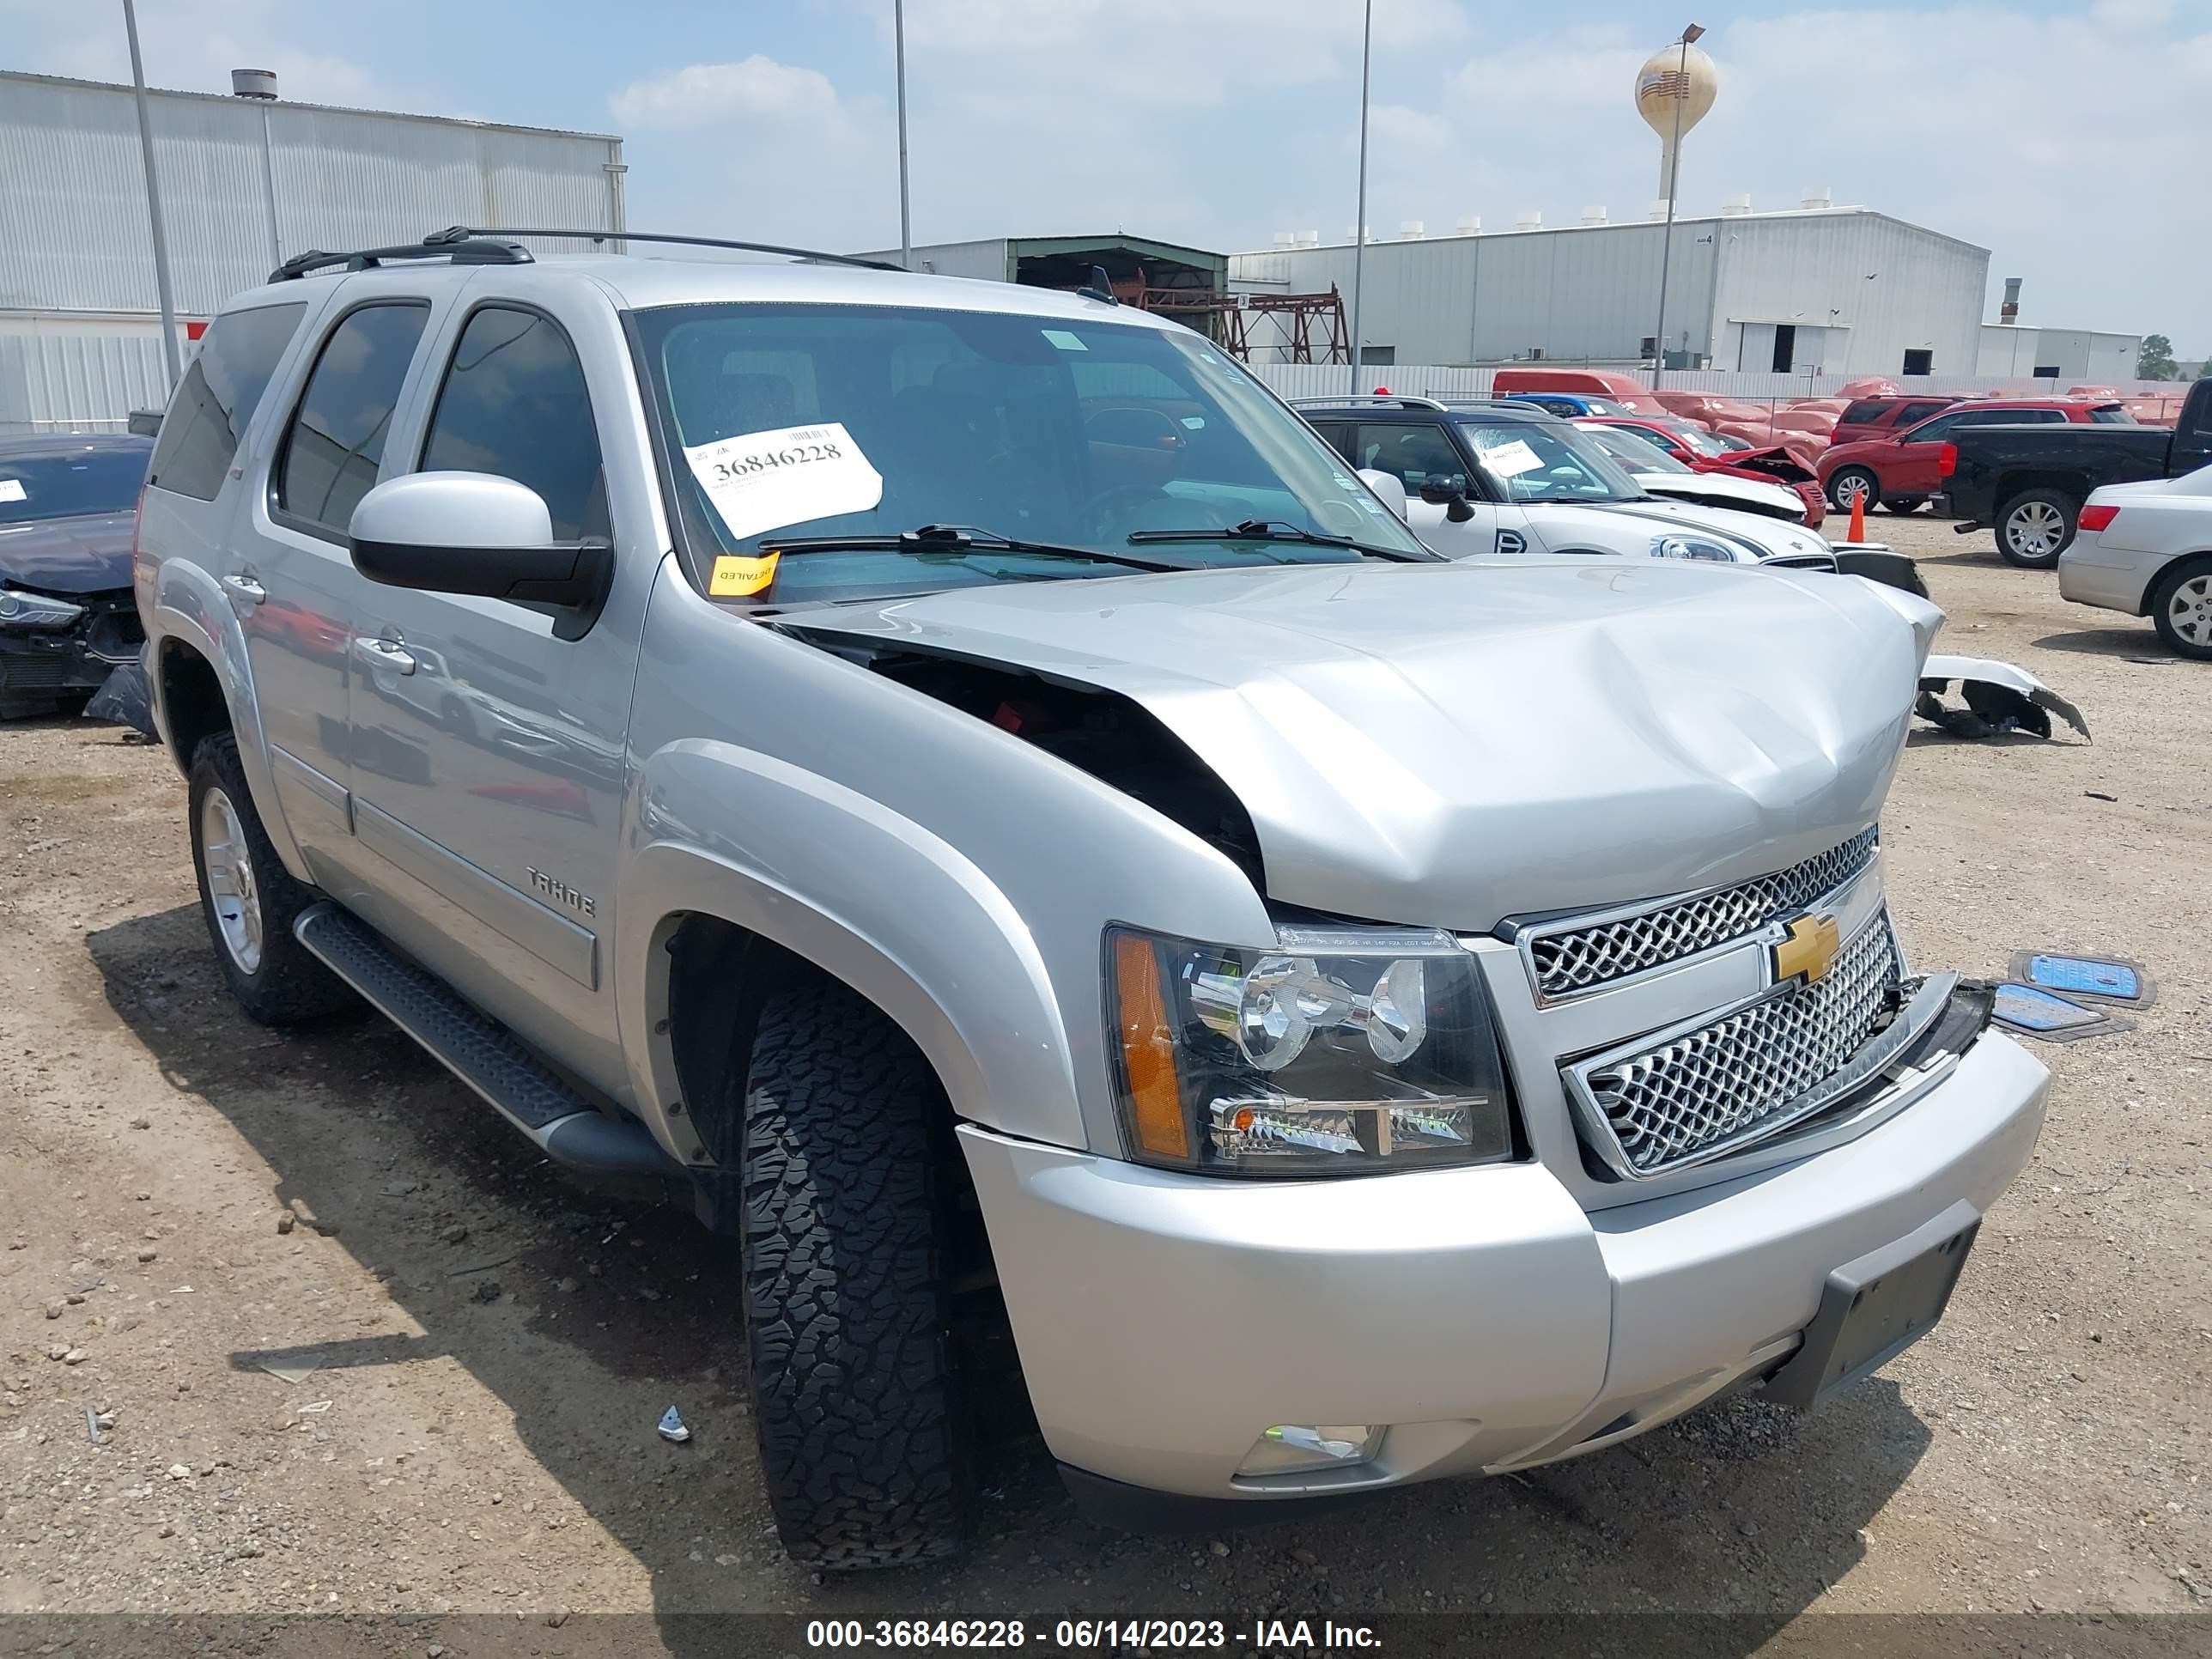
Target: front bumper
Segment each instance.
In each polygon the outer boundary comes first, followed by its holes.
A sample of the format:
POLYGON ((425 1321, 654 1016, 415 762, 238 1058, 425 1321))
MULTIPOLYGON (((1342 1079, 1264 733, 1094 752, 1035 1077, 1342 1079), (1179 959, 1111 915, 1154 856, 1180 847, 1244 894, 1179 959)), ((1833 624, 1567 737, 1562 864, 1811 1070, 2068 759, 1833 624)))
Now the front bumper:
POLYGON ((1073 1468, 1149 1492, 1246 1503, 1340 1495, 1445 1475, 1502 1471, 1589 1451, 1648 1429, 1747 1378, 1768 1375, 1796 1347, 1832 1270, 1911 1234, 1957 1204, 1983 1213, 2029 1159, 2042 1120, 2048 1073, 2010 1039, 1984 1032, 1925 1095, 1856 1139, 1750 1176, 1587 1212, 1540 1162, 1318 1182, 1251 1183, 1184 1176, 962 1127, 1030 1395, 1049 1449, 1073 1468), (1371 1462, 1310 1474, 1239 1477, 1238 1468, 1267 1428, 1278 1424, 1389 1425, 1371 1462))
POLYGON ((45 712, 66 701, 78 701, 100 687, 117 666, 138 661, 144 640, 132 596, 127 590, 120 593, 65 597, 86 607, 86 614, 66 629, 43 629, 0 626, 0 718, 45 712))

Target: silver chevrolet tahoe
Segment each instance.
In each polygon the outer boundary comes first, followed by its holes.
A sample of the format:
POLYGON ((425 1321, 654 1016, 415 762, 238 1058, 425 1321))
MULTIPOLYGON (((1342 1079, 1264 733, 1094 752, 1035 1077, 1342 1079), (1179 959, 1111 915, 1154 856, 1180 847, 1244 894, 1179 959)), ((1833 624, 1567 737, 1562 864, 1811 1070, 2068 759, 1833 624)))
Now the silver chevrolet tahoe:
POLYGON ((453 232, 402 248, 300 258, 222 310, 166 415, 141 507, 135 574, 160 730, 189 783, 191 843, 221 971, 249 1014, 282 1024, 366 1000, 448 1066, 558 1165, 680 1182, 740 1276, 764 1484, 790 1551, 834 1569, 919 1561, 954 1547, 968 1511, 976 1352, 1012 1345, 1042 1438, 1092 1512, 1135 1519, 1176 1504, 1256 1515, 1440 1476, 1512 1470, 1607 1447, 1740 1386, 1808 1406, 1879 1366, 1938 1319, 1984 1212, 2029 1158, 2045 1109, 2045 1070, 1987 1024, 1987 988, 1907 968, 1885 905, 1879 818, 1938 612, 1911 595, 1839 574, 1606 557, 1436 559, 1324 441, 1198 333, 1111 300, 810 259, 776 264, 539 253, 495 234, 453 232))

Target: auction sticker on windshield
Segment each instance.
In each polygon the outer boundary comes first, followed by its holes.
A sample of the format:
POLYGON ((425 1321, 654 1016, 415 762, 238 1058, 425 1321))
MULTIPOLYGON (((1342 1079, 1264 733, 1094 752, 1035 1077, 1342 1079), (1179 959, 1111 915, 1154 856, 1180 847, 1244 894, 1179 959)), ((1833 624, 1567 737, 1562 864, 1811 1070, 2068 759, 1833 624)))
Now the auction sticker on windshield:
POLYGON ((1481 447, 1480 454, 1485 465, 1500 479, 1510 478, 1541 466, 1543 463, 1525 441, 1516 439, 1495 447, 1481 447))
POLYGON ((741 538, 817 519, 871 510, 880 503, 884 481, 842 423, 831 422, 747 434, 684 449, 687 463, 732 538, 741 538))
POLYGON ((21 501, 27 499, 24 485, 20 479, 8 478, 0 480, 0 501, 21 501))

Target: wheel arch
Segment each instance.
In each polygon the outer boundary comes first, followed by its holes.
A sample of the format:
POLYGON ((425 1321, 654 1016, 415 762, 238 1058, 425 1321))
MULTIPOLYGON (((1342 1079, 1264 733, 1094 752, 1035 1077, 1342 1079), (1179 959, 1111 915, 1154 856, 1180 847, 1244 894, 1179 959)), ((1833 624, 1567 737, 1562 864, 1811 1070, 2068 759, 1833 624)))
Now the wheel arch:
MULTIPOLYGON (((179 683, 204 698, 207 685, 189 659, 195 657, 213 677, 254 803, 278 860, 295 879, 312 879, 279 806, 269 751, 264 738, 243 628, 214 577, 181 558, 164 562, 157 573, 147 637, 155 648, 149 680, 156 726, 163 733, 181 775, 189 771, 192 753, 172 728, 167 672, 172 662, 186 678, 179 683)), ((197 706, 204 720, 212 716, 212 706, 204 701, 197 706)), ((221 728, 208 725, 198 735, 221 728)))
POLYGON ((2136 616, 2149 618, 2154 609, 2156 596, 2167 581, 2191 569, 2201 567, 2212 572, 2212 548, 2204 548, 2177 555, 2160 565, 2146 582, 2136 616))
POLYGON ((1012 904, 957 850, 872 801, 755 752, 695 738, 648 760, 634 799, 641 802, 617 889, 615 988, 636 1101, 648 1124, 685 1163, 712 1162, 704 1126, 685 1123, 710 1079, 700 1068, 738 1063, 744 1037, 703 1031, 702 1021, 744 1022, 763 984, 794 971, 814 971, 845 984, 900 1028, 931 1065, 957 1118, 1069 1146, 1086 1145, 1067 1037, 1042 957, 1012 904))

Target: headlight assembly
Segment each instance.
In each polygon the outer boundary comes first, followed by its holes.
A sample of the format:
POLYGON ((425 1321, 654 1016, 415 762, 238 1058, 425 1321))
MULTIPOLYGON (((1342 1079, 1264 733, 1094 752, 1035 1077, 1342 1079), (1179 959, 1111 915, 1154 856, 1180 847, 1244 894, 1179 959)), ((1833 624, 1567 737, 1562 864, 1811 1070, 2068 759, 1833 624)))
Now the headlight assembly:
POLYGON ((82 606, 64 600, 10 588, 0 587, 0 627, 23 629, 59 629, 70 626, 85 613, 82 606))
POLYGON ((1109 1005, 1121 1117, 1130 1155, 1144 1162, 1211 1174, 1305 1177, 1482 1163, 1510 1158, 1513 1145, 1500 1051, 1474 957, 1445 933, 1282 927, 1273 948, 1223 947, 1116 929, 1107 935, 1109 1005))
POLYGON ((1651 556, 1656 557, 1727 562, 1737 562, 1736 553, 1725 544, 1692 534, 1671 532, 1653 537, 1649 546, 1651 556))

